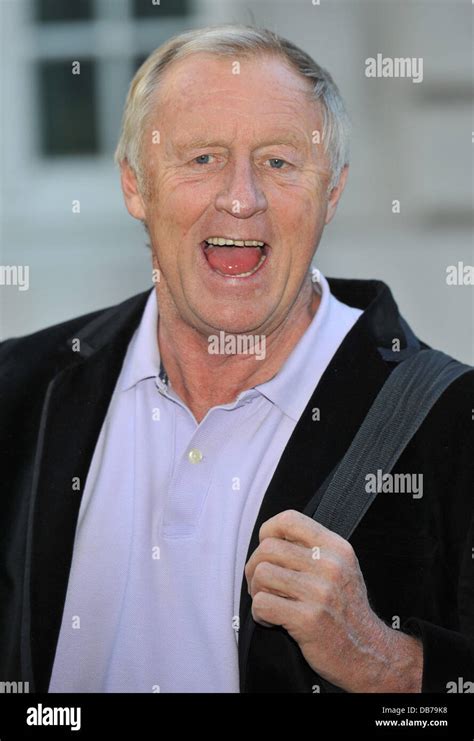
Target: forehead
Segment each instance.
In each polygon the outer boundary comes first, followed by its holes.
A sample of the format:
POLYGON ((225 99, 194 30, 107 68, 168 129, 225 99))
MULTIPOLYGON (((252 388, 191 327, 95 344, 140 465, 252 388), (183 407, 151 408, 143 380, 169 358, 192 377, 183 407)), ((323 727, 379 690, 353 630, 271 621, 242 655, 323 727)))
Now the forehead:
POLYGON ((298 111, 300 116, 314 116, 318 109, 311 97, 311 83, 306 80, 281 57, 270 55, 224 57, 206 53, 196 53, 172 63, 163 76, 158 93, 157 102, 160 118, 179 114, 187 119, 200 114, 207 115, 210 121, 216 116, 223 115, 224 110, 230 115, 236 116, 249 114, 255 117, 278 116, 289 119, 298 111))

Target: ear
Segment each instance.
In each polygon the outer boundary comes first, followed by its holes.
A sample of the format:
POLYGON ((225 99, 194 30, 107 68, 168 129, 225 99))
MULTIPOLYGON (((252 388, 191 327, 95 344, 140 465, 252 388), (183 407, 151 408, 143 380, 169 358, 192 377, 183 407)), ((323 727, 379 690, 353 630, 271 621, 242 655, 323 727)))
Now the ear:
POLYGON ((329 195, 328 203, 325 222, 326 226, 331 221, 336 211, 338 203, 345 186, 348 174, 349 166, 345 165, 342 171, 338 182, 336 186, 334 186, 329 195))
POLYGON ((138 188, 138 184, 136 175, 125 159, 121 165, 121 181, 122 189, 126 206, 130 214, 136 219, 144 221, 145 219, 145 210, 143 200, 138 188))

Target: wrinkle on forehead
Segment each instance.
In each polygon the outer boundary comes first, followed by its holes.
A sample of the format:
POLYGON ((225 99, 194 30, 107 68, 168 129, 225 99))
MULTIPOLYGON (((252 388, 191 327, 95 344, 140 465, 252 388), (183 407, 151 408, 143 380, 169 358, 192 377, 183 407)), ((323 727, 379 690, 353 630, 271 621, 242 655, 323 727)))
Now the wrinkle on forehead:
POLYGON ((232 97, 236 102, 249 103, 256 101, 253 94, 245 95, 245 85, 250 90, 255 85, 265 85, 264 101, 260 95, 258 100, 262 102, 262 109, 272 101, 277 105, 284 105, 294 100, 296 94, 300 93, 306 97, 308 101, 312 101, 312 89, 310 81, 305 79, 282 58, 277 55, 251 56, 242 58, 242 60, 201 53, 197 53, 173 63, 165 73, 156 100, 156 105, 160 104, 185 109, 191 100, 202 102, 206 97, 214 104, 214 98, 222 95, 232 97), (232 64, 237 61, 242 63, 239 74, 232 74, 232 64), (273 76, 273 87, 268 87, 268 81, 273 76), (227 79, 223 86, 223 74, 227 79))

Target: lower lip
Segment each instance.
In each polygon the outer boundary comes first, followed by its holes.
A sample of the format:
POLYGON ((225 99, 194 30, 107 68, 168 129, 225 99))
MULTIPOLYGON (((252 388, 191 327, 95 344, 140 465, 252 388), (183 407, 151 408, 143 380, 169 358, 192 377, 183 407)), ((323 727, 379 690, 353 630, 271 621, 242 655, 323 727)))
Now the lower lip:
MULTIPOLYGON (((205 254, 206 242, 204 241, 200 243, 200 251, 201 258, 209 274, 215 277, 221 281, 223 280, 230 284, 237 285, 246 282, 259 281, 262 274, 269 261, 271 248, 267 245, 265 245, 265 258, 259 265, 256 270, 249 275, 227 275, 214 270, 210 265, 205 254)), ((235 248, 238 249, 245 249, 245 247, 235 248)))

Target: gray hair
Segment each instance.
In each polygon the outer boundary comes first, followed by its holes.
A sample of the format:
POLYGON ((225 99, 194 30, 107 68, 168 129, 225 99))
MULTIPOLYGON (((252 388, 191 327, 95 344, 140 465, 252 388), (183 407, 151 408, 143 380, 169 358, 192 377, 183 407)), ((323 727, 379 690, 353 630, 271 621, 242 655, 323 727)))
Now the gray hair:
POLYGON ((115 161, 119 164, 126 160, 142 185, 145 173, 142 158, 143 136, 147 119, 152 110, 155 92, 168 66, 174 61, 199 52, 211 53, 221 56, 271 54, 278 55, 288 62, 302 77, 311 81, 313 99, 322 103, 323 127, 321 138, 324 150, 329 159, 332 177, 329 190, 337 184, 344 166, 349 163, 349 144, 350 122, 342 97, 330 74, 313 60, 311 56, 291 42, 268 30, 237 24, 227 24, 193 30, 174 36, 150 54, 137 71, 130 85, 124 110, 121 132, 115 155, 115 161))

